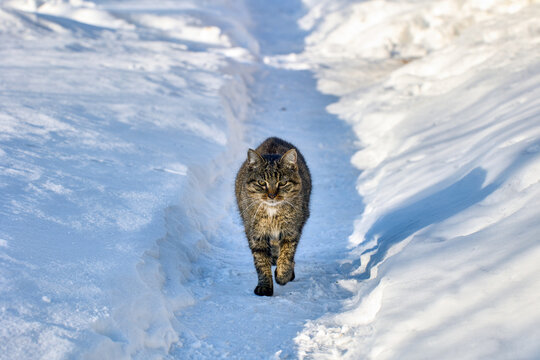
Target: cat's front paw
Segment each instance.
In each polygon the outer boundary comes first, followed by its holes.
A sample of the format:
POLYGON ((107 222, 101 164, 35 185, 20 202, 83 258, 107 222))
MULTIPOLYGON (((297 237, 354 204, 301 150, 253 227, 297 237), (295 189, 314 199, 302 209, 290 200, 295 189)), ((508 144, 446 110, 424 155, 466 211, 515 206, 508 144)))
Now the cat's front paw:
POLYGON ((254 293, 259 296, 272 296, 273 294, 273 289, 271 286, 263 285, 259 285, 254 289, 254 293))
POLYGON ((279 285, 284 285, 289 282, 294 280, 295 276, 294 269, 292 269, 288 271, 278 271, 280 267, 276 268, 276 269, 274 273, 276 281, 279 285))

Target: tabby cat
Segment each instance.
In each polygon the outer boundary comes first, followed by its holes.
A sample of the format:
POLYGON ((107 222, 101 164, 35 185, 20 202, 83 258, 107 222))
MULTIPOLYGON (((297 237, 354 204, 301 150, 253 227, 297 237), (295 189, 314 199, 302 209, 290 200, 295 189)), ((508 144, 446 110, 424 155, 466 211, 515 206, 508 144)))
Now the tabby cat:
POLYGON ((255 294, 261 296, 273 296, 273 284, 271 266, 276 264, 275 277, 277 284, 284 285, 295 278, 294 267, 294 258, 296 250, 303 227, 309 215, 309 204, 311 189, 311 179, 309 171, 302 154, 291 144, 274 136, 266 140, 255 150, 249 149, 247 158, 241 167, 237 175, 235 185, 237 203, 240 211, 249 245, 252 252, 258 277, 258 284, 254 290, 255 294))

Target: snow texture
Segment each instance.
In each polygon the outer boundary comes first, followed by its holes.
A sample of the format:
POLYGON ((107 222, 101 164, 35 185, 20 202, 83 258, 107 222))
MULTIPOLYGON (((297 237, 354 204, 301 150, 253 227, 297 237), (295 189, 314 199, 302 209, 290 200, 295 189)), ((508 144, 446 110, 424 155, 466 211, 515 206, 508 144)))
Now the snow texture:
POLYGON ((540 2, 520 0, 375 0, 179 1, 115 0, 0 0, 0 359, 291 359, 534 359, 540 357, 540 277, 540 56, 540 2), (234 200, 233 179, 247 152, 270 135, 295 143, 305 156, 313 177, 312 215, 305 228, 296 257, 296 279, 267 298, 253 295, 256 276, 234 200))

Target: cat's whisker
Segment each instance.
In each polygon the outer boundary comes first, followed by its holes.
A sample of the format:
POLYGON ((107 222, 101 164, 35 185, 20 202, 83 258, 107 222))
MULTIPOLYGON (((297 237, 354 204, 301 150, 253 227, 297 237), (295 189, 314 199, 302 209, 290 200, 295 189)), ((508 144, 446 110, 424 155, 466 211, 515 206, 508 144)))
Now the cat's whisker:
POLYGON ((252 223, 254 223, 256 219, 257 215, 257 214, 262 206, 263 204, 261 201, 254 215, 253 216, 252 223))
POLYGON ((287 204, 289 205, 294 209, 296 209, 296 206, 290 202, 286 200, 282 200, 282 202, 287 204))
POLYGON ((247 207, 242 211, 241 216, 243 217, 247 211, 253 207, 253 206, 257 204, 257 202, 255 201, 251 201, 248 206, 249 207, 247 207))

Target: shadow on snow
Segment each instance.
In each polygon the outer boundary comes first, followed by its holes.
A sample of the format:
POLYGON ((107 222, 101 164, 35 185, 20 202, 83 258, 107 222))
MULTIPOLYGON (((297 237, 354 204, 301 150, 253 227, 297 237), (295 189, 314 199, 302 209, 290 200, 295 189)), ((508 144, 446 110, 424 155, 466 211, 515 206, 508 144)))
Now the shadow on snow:
MULTIPOLYGON (((383 216, 375 222, 365 236, 365 243, 377 238, 377 244, 372 248, 366 250, 361 254, 372 253, 364 272, 355 278, 360 279, 366 279, 370 278, 372 268, 380 264, 385 258, 390 248, 399 243, 418 231, 433 224, 439 223, 457 214, 482 201, 496 190, 514 173, 528 162, 532 157, 519 156, 516 160, 497 176, 492 182, 484 186, 488 171, 480 167, 474 168, 462 178, 451 185, 437 192, 412 203, 399 208, 383 216)), ((361 260, 357 260, 354 265, 359 266, 361 260)), ((440 187, 440 184, 433 187, 440 187)))

